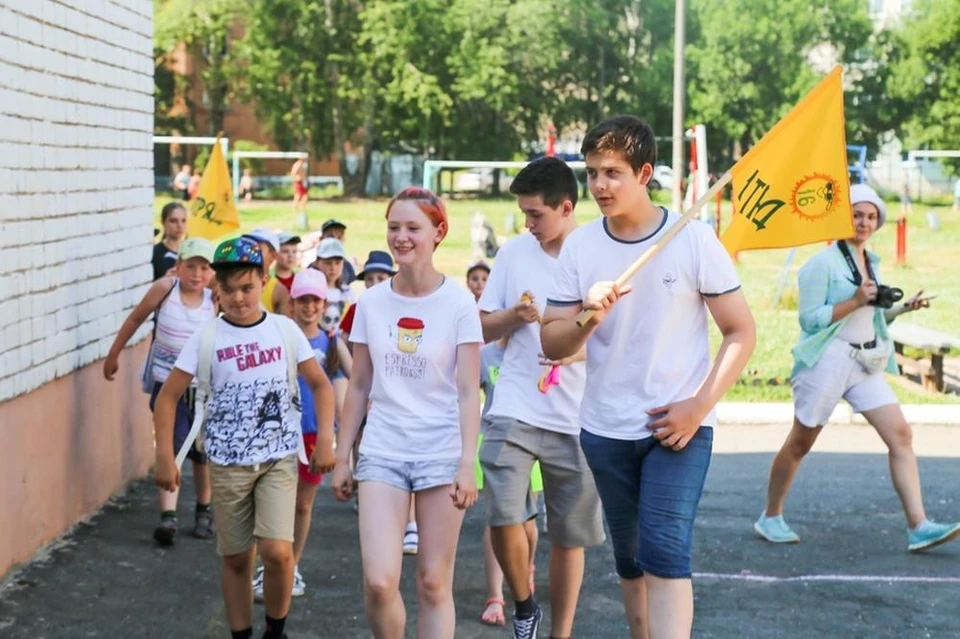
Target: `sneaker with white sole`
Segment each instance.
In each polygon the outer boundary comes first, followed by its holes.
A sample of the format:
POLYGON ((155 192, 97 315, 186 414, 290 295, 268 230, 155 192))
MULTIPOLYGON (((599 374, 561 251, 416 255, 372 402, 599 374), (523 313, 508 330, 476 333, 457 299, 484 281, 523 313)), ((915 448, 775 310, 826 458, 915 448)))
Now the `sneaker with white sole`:
POLYGON ((297 565, 295 567, 295 571, 292 592, 292 597, 299 597, 305 594, 306 585, 297 565))
POLYGON ((264 568, 261 564, 257 569, 252 584, 253 587, 254 601, 259 603, 263 602, 264 596, 264 568))
POLYGON ((938 523, 931 520, 925 520, 916 527, 908 531, 908 551, 915 552, 931 548, 951 540, 960 535, 960 523, 938 523))
POLYGON ((754 524, 754 530, 762 537, 769 542, 774 543, 798 543, 800 540, 799 536, 787 525, 783 518, 782 514, 774 517, 768 517, 764 512, 754 524))
POLYGON ((538 605, 532 616, 521 618, 514 615, 513 622, 513 633, 514 639, 537 639, 539 629, 542 619, 542 609, 538 605))
POLYGON ((418 551, 419 540, 417 524, 412 522, 407 525, 403 541, 403 555, 417 555, 418 551))

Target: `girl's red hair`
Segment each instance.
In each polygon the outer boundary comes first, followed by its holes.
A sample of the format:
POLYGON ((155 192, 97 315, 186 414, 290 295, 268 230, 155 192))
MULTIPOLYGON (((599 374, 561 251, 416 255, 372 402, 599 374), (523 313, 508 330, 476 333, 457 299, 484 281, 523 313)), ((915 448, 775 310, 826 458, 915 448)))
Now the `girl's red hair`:
POLYGON ((409 201, 414 203, 430 220, 435 227, 442 228, 442 235, 438 243, 444 239, 449 229, 449 224, 446 209, 442 200, 429 190, 421 187, 410 186, 400 191, 392 198, 388 205, 385 217, 389 217, 390 210, 397 201, 409 201))

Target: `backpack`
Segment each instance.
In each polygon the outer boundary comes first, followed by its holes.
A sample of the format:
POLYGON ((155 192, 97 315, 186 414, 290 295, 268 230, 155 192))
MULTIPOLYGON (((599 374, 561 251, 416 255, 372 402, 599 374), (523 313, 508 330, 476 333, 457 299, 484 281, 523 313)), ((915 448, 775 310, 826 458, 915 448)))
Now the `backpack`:
MULTIPOLYGON (((210 381, 217 328, 219 317, 202 326, 200 334, 197 374, 195 378, 197 385, 194 407, 195 413, 191 428, 181 448, 177 453, 176 460, 177 468, 181 467, 191 447, 196 443, 198 449, 202 447, 201 431, 206 418, 206 413, 211 391, 210 381)), ((302 411, 298 380, 298 363, 296 358, 297 346, 297 328, 288 322, 278 321, 273 313, 267 315, 281 334, 287 361, 289 393, 298 425, 302 411)), ((309 465, 302 433, 298 440, 298 459, 305 465, 309 465)))
POLYGON ((160 301, 155 310, 153 316, 153 326, 151 336, 151 341, 147 356, 140 373, 141 390, 145 393, 150 394, 154 391, 155 380, 153 376, 154 344, 155 343, 160 309, 179 282, 178 278, 174 278, 173 284, 160 301))

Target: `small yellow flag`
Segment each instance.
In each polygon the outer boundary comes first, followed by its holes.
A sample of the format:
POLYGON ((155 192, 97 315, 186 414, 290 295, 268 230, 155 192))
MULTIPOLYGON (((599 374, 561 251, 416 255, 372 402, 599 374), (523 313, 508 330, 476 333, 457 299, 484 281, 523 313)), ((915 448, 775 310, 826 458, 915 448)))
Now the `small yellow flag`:
POLYGON ((849 238, 854 235, 845 137, 841 69, 837 67, 764 136, 731 170, 733 197, 736 212, 730 225, 721 238, 724 245, 731 254, 741 250, 798 246, 821 241, 849 238))
POLYGON ((238 212, 234 202, 230 177, 219 136, 218 141, 214 144, 200 183, 197 194, 190 204, 188 222, 188 236, 214 240, 240 227, 238 212))

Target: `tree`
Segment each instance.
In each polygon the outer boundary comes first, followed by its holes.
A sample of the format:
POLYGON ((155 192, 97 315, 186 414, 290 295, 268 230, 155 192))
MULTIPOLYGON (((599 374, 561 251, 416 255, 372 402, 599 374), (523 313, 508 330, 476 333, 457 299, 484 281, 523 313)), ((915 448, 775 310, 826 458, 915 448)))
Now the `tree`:
POLYGON ((243 96, 256 104, 257 112, 272 132, 276 143, 282 148, 308 150, 316 157, 327 157, 338 152, 345 193, 355 195, 362 193, 365 169, 348 165, 347 157, 356 150, 350 143, 362 126, 365 116, 351 84, 360 76, 357 67, 360 4, 349 0, 257 0, 246 21, 246 33, 238 52, 244 71, 243 96))
MULTIPOLYGON (((177 47, 182 44, 197 65, 199 77, 202 81, 205 105, 210 113, 206 133, 213 135, 222 130, 224 117, 234 92, 235 70, 230 49, 230 30, 247 7, 248 0, 154 0, 154 47, 160 54, 160 65, 169 63, 177 47)), ((195 115, 196 105, 190 99, 190 79, 181 76, 178 85, 178 92, 185 101, 191 116, 190 121, 195 128, 195 115)))
POLYGON ((897 31, 897 35, 904 43, 904 56, 892 64, 892 77, 888 87, 893 98, 913 106, 901 128, 907 147, 951 149, 960 148, 960 44, 960 0, 918 0, 914 3, 913 12, 897 31))
POLYGON ((767 132, 822 76, 834 63, 851 61, 855 51, 870 39, 871 25, 860 0, 820 0, 813 5, 807 0, 739 0, 735 3, 712 0, 695 0, 691 7, 700 26, 700 37, 686 48, 690 66, 687 82, 691 120, 708 123, 708 139, 713 163, 736 159, 767 132), (810 63, 817 59, 824 68, 817 72, 810 63))
POLYGON ((914 109, 912 103, 897 95, 896 80, 893 71, 903 58, 905 45, 897 33, 885 29, 872 35, 865 45, 856 51, 847 69, 844 97, 847 140, 849 144, 862 144, 867 146, 869 156, 874 157, 890 133, 900 131, 914 109))
POLYGON ((629 0, 599 0, 595 2, 558 3, 554 13, 558 19, 559 45, 556 55, 561 58, 561 79, 555 89, 557 95, 556 120, 560 126, 576 126, 588 128, 607 116, 618 113, 632 113, 640 116, 662 135, 669 131, 671 121, 673 46, 673 0, 629 0))

